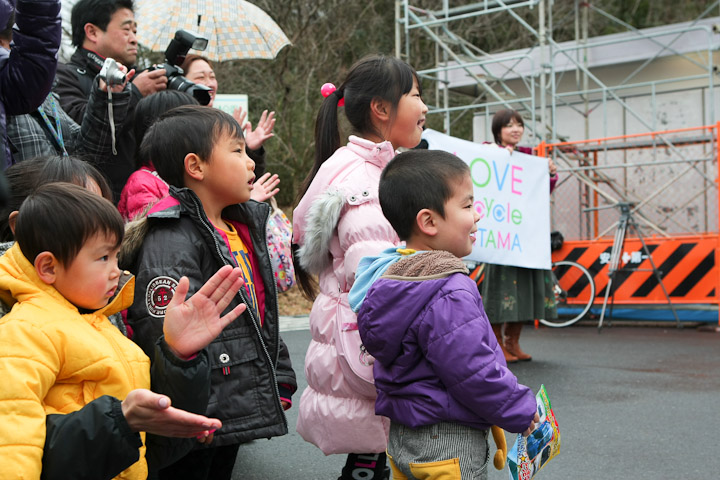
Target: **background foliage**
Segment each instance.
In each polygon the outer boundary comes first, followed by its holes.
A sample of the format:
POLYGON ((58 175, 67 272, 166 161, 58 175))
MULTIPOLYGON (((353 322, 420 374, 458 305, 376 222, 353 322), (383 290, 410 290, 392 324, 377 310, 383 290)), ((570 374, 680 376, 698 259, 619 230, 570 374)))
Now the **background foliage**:
MULTIPOLYGON (((321 101, 320 86, 326 82, 341 83, 347 70, 354 61, 369 53, 393 54, 395 48, 394 19, 395 0, 250 0, 274 18, 292 42, 292 46, 284 48, 275 60, 238 60, 215 65, 221 93, 248 93, 251 121, 256 121, 263 109, 276 110, 278 119, 274 138, 266 144, 269 171, 279 173, 282 179, 279 203, 285 206, 295 204, 295 193, 312 165, 314 120, 321 101)), ((661 0, 603 0, 591 4, 638 29, 695 19, 715 2, 707 0, 684 2, 661 0)), ((452 23, 453 31, 487 53, 530 47, 538 40, 505 12, 452 23)), ((575 36, 575 2, 570 0, 555 0, 552 7, 553 37, 556 41, 572 40, 575 36)), ((434 65, 434 50, 430 42, 418 36, 411 48, 411 63, 417 68, 426 68, 434 65)), ((591 11, 589 21, 590 37, 627 30, 618 23, 591 11)), ((453 125, 453 135, 471 139, 471 117, 466 115, 453 125)), ((537 8, 522 8, 515 12, 530 24, 537 27, 537 8)), ((418 0, 410 4, 431 9, 441 9, 442 1, 418 0)), ((430 116, 427 121, 431 128, 442 129, 441 119, 430 116)), ((477 2, 465 0, 449 2, 453 6, 477 2)), ((451 98, 451 102, 468 103, 466 98, 451 98)), ((720 15, 716 7, 709 10, 709 16, 720 15)), ((432 93, 432 85, 426 84, 426 97, 432 93)))

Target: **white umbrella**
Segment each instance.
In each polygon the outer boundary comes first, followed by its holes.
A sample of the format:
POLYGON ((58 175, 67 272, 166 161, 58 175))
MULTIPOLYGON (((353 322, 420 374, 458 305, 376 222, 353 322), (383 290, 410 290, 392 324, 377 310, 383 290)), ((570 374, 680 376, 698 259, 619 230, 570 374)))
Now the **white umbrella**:
POLYGON ((139 0, 136 3, 136 17, 138 24, 137 41, 150 50, 164 52, 178 29, 188 29, 209 40, 207 48, 202 54, 213 61, 222 61, 234 59, 273 59, 283 47, 291 43, 282 30, 266 12, 249 2, 241 0, 139 0))

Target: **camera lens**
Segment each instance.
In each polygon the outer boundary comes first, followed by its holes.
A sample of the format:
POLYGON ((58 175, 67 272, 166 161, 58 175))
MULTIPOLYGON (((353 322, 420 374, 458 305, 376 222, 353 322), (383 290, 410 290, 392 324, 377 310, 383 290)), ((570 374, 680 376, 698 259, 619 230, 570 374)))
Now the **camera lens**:
POLYGON ((202 85, 198 85, 190 81, 185 77, 180 75, 176 75, 168 78, 167 88, 187 93, 191 95, 202 105, 207 105, 210 101, 210 93, 211 89, 209 87, 202 85))

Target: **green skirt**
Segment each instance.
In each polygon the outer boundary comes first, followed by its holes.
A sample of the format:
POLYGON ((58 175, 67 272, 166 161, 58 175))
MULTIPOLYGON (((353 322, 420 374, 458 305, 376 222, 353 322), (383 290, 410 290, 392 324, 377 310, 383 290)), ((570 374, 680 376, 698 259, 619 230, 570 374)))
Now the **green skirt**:
POLYGON ((551 271, 490 264, 486 264, 484 277, 480 289, 485 310, 492 324, 533 321, 537 319, 552 319, 557 318, 557 307, 553 289, 551 271))

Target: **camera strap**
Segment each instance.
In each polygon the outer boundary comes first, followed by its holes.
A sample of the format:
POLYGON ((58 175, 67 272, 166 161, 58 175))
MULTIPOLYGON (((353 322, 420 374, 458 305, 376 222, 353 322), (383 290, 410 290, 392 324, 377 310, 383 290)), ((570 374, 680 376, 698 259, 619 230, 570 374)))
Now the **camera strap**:
POLYGON ((49 95, 48 97, 55 122, 55 127, 52 123, 43 109, 43 106, 38 107, 38 111, 52 135, 57 144, 61 149, 63 153, 63 156, 68 157, 64 142, 61 123, 57 105, 52 95, 49 95))
POLYGON ((112 151, 113 155, 117 156, 116 143, 116 132, 114 120, 112 100, 112 95, 111 86, 107 84, 108 104, 108 116, 111 133, 112 147, 112 151))

